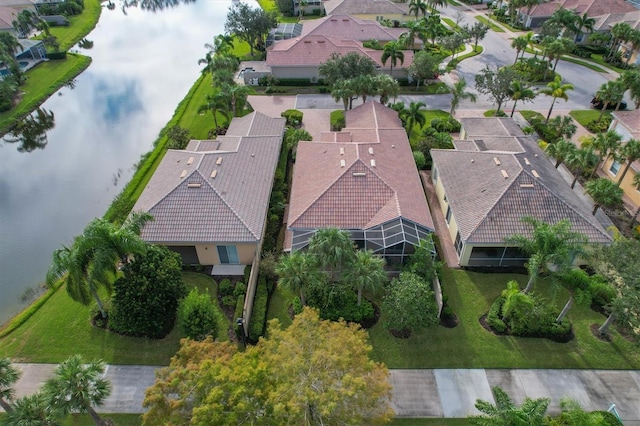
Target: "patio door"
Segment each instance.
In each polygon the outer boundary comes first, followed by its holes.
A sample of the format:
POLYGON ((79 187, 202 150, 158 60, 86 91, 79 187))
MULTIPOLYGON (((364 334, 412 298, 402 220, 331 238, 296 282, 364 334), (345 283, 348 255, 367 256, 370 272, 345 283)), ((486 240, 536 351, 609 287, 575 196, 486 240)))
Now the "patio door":
POLYGON ((239 264, 239 260, 236 246, 228 245, 226 246, 217 246, 218 253, 221 264, 239 264))

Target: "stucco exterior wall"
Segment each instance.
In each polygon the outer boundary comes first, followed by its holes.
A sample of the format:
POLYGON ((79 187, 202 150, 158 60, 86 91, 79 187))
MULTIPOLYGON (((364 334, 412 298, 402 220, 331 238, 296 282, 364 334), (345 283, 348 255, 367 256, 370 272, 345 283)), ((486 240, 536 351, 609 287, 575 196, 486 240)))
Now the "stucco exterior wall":
MULTIPOLYGON (((195 245, 199 260, 201 265, 216 265, 220 264, 220 260, 218 254, 217 246, 214 242, 210 244, 199 244, 195 245)), ((239 264, 246 265, 252 265, 255 256, 257 245, 255 244, 235 244, 237 251, 239 260, 239 264)), ((234 245, 232 244, 220 244, 223 245, 234 245)))
POLYGON ((304 67, 277 66, 276 66, 272 66, 272 75, 276 78, 293 78, 300 79, 304 78, 313 79, 318 79, 319 77, 318 66, 304 67))
MULTIPOLYGON (((623 180, 620 186, 628 197, 631 199, 636 206, 640 206, 640 192, 635 184, 633 184, 633 179, 637 172, 631 167, 630 167, 623 180)), ((622 163, 617 174, 614 175, 611 171, 611 167, 613 163, 613 159, 610 159, 604 162, 603 170, 608 179, 617 182, 627 163, 622 163)))

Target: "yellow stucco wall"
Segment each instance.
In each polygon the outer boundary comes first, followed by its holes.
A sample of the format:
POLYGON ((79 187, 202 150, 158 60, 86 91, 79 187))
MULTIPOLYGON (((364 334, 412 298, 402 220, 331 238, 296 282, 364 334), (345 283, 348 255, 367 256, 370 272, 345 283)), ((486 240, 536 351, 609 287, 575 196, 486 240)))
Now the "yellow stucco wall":
MULTIPOLYGON (((216 265, 220 263, 216 244, 201 244, 199 245, 195 245, 199 261, 203 265, 216 265)), ((251 265, 253 261, 256 251, 256 244, 236 244, 240 264, 245 265, 251 265)))
MULTIPOLYGON (((435 184, 435 189, 442 213, 446 220, 446 216, 447 208, 449 205, 447 201, 445 201, 445 191, 440 179, 438 178, 435 184)), ((452 212, 448 226, 448 231, 451 237, 451 241, 455 243, 456 236, 458 232, 458 227, 457 222, 455 217, 452 212)))
MULTIPOLYGON (((633 179, 636 174, 635 170, 633 168, 629 168, 629 169, 625 176, 623 181, 620 186, 628 197, 631 199, 636 206, 640 206, 640 192, 637 187, 633 183, 633 179)), ((616 176, 610 170, 611 166, 613 163, 613 159, 609 159, 604 163, 603 170, 608 178, 613 181, 617 182, 619 178, 625 167, 626 162, 622 164, 616 176)))

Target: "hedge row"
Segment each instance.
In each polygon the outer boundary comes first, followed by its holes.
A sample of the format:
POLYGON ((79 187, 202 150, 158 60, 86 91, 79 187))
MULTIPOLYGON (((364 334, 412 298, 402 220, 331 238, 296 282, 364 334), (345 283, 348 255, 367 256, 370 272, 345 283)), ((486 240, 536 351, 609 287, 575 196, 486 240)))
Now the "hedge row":
POLYGON ((334 131, 339 131, 346 126, 346 122, 344 112, 343 110, 335 110, 330 113, 330 120, 331 130, 334 131))
POLYGON ((268 294, 266 277, 262 275, 259 277, 254 300, 253 309, 249 325, 249 341, 253 343, 257 343, 259 337, 263 335, 265 327, 268 302, 268 294))

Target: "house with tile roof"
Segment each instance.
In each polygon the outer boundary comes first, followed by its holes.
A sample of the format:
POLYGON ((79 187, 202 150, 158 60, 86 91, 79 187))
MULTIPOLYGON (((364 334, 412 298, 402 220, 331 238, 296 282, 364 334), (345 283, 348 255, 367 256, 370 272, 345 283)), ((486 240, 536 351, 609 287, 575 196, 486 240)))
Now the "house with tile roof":
MULTIPOLYGON (((303 36, 276 42, 267 49, 266 65, 271 69, 271 74, 277 78, 300 79, 309 79, 314 82, 321 78, 319 71, 320 65, 330 59, 333 54, 343 55, 354 52, 367 57, 374 61, 378 72, 389 74, 391 64, 388 60, 385 66, 382 62, 381 58, 384 51, 365 48, 361 42, 351 39, 342 39, 330 36, 310 34, 303 36)), ((407 78, 407 69, 413 61, 413 50, 404 51, 404 61, 402 65, 398 64, 393 70, 393 77, 398 78, 407 78)))
POLYGON ((393 21, 404 22, 411 18, 408 14, 408 7, 406 3, 398 3, 388 0, 326 0, 324 4, 326 15, 348 15, 355 16, 361 19, 380 21, 387 19, 393 21))
POLYGON ((19 12, 12 8, 4 6, 0 6, 0 32, 10 32, 15 35, 15 31, 13 25, 13 21, 15 21, 19 12))
POLYGON ((522 21, 526 27, 536 28, 541 26, 543 22, 549 19, 556 10, 562 8, 573 11, 581 15, 586 14, 593 18, 608 14, 622 14, 634 11, 638 9, 631 4, 623 0, 554 0, 535 5, 530 9, 526 6, 519 9, 519 13, 522 21))
POLYGON ((432 179, 439 205, 430 208, 441 208, 461 266, 485 267, 506 266, 521 266, 528 260, 517 248, 505 245, 505 238, 515 234, 528 235, 530 228, 521 221, 522 217, 529 216, 548 223, 554 223, 567 218, 575 231, 583 233, 593 243, 610 243, 612 239, 591 213, 589 208, 571 189, 538 146, 534 137, 525 135, 511 118, 463 118, 462 123, 461 140, 454 141, 455 150, 434 149, 430 152, 433 160, 432 179))
POLYGON ((285 122, 284 118, 271 118, 256 111, 246 116, 233 119, 226 134, 214 140, 191 140, 185 150, 168 150, 165 156, 133 208, 134 211, 146 211, 156 219, 142 229, 141 237, 148 242, 164 245, 181 254, 184 264, 214 265, 214 275, 219 265, 251 265, 260 248, 266 224, 266 218, 272 186, 283 137, 285 122))
POLYGON ((348 39, 360 41, 377 40, 383 45, 389 41, 398 40, 402 34, 408 31, 404 28, 385 27, 376 21, 362 19, 355 16, 347 15, 331 15, 318 19, 305 21, 302 26, 302 36, 311 35, 323 35, 346 40, 348 39))
MULTIPOLYGON (((631 139, 636 139, 640 140, 640 110, 634 110, 630 111, 618 111, 612 112, 613 119, 609 129, 614 131, 622 137, 623 144, 631 139)), ((634 177, 640 172, 640 161, 633 162, 620 185, 624 192, 631 200, 637 209, 640 205, 640 187, 633 184, 634 177)), ((603 165, 603 169, 607 178, 616 182, 619 180, 621 174, 627 163, 610 158, 603 165)))
MULTIPOLYGON (((622 22, 628 24, 632 29, 640 31, 640 10, 636 9, 632 11, 624 13, 610 13, 597 17, 594 26, 594 31, 609 33, 614 25, 622 22)), ((640 65, 640 57, 638 48, 630 41, 626 41, 619 47, 624 61, 629 61, 630 64, 640 65)))
POLYGON ((310 239, 318 229, 335 227, 348 231, 357 247, 369 249, 386 258, 388 265, 398 265, 414 252, 414 246, 435 229, 406 133, 395 111, 375 101, 368 101, 362 105, 345 112, 346 127, 338 132, 324 132, 319 140, 298 143, 287 216, 287 235, 285 239, 285 251, 303 250, 307 245, 310 239))

